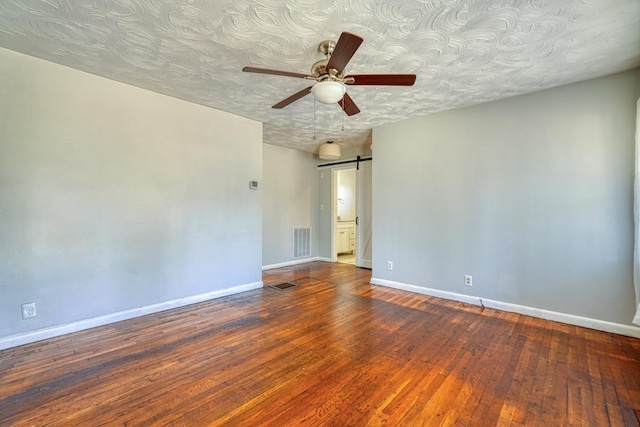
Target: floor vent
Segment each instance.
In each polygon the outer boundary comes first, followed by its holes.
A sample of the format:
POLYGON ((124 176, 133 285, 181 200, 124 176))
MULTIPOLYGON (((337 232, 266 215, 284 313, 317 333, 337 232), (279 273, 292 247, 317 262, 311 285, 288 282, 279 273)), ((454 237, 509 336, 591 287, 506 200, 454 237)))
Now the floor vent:
POLYGON ((294 228, 293 233, 293 259, 305 258, 311 256, 311 227, 306 227, 304 228, 294 228))
POLYGON ((276 289, 281 290, 286 289, 297 286, 297 285, 288 282, 284 282, 276 285, 270 285, 270 287, 276 289))

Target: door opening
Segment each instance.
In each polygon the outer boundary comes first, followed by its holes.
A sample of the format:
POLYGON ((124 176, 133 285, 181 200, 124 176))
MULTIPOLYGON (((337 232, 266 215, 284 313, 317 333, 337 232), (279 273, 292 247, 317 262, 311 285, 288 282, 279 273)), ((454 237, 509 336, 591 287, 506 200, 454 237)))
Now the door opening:
POLYGON ((333 169, 332 178, 332 257, 332 261, 353 264, 359 267, 372 269, 372 161, 362 161, 358 158, 355 168, 344 167, 339 169, 333 169))
POLYGON ((357 205, 357 201, 356 168, 350 169, 342 169, 334 171, 334 177, 335 213, 334 218, 335 224, 334 228, 335 232, 335 255, 338 262, 356 265, 356 250, 357 246, 356 235, 357 205))

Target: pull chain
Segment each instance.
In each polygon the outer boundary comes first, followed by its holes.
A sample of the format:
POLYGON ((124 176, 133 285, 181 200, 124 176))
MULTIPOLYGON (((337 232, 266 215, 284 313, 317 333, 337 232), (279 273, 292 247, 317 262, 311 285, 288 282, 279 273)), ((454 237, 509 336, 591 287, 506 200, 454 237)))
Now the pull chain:
POLYGON ((314 97, 314 102, 313 121, 313 127, 314 125, 313 132, 313 140, 316 140, 316 103, 317 101, 314 97))
POLYGON ((345 112, 344 113, 345 106, 344 100, 344 96, 343 95, 342 102, 342 107, 344 114, 342 114, 342 129, 341 129, 344 133, 344 115, 347 113, 345 112))

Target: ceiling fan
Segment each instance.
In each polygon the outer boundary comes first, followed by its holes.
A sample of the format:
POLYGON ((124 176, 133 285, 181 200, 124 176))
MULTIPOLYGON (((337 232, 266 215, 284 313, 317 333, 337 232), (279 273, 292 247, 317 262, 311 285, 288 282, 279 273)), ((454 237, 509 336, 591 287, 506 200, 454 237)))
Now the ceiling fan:
POLYGON ((363 37, 347 32, 343 32, 337 42, 329 41, 323 41, 317 49, 327 57, 314 63, 311 69, 311 74, 276 70, 256 67, 244 67, 242 71, 256 73, 278 75, 313 80, 317 82, 313 85, 305 88, 272 106, 272 108, 280 109, 311 93, 320 102, 328 104, 338 103, 347 115, 351 116, 360 113, 359 109, 346 91, 346 85, 377 85, 412 86, 415 82, 416 74, 356 74, 344 75, 344 69, 363 41, 363 37))

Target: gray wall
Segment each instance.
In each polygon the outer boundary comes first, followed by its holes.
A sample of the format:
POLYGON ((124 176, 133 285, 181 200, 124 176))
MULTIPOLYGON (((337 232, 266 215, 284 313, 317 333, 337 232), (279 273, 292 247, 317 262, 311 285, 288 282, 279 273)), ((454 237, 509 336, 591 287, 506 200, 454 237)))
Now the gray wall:
POLYGON ((262 124, 253 121, 135 88, 9 51, 0 48, 0 337, 200 294, 261 281, 262 217, 261 191, 250 191, 248 181, 262 179, 262 124), (21 321, 20 304, 37 301, 39 317, 21 321))
POLYGON ((376 278, 630 325, 634 312, 634 298, 632 277, 633 233, 632 203, 633 198, 635 103, 640 94, 640 70, 635 71, 374 128, 373 149, 376 161, 373 177, 374 264, 372 273, 376 278), (473 275, 473 287, 463 286, 464 274, 473 275), (387 260, 395 262, 393 272, 386 269, 387 260))
POLYGON ((310 226, 312 230, 312 246, 311 257, 317 256, 319 239, 318 232, 318 182, 316 166, 317 160, 312 154, 265 144, 263 148, 264 164, 264 176, 262 187, 264 205, 263 210, 263 235, 262 266, 269 266, 293 261, 293 228, 310 226))

